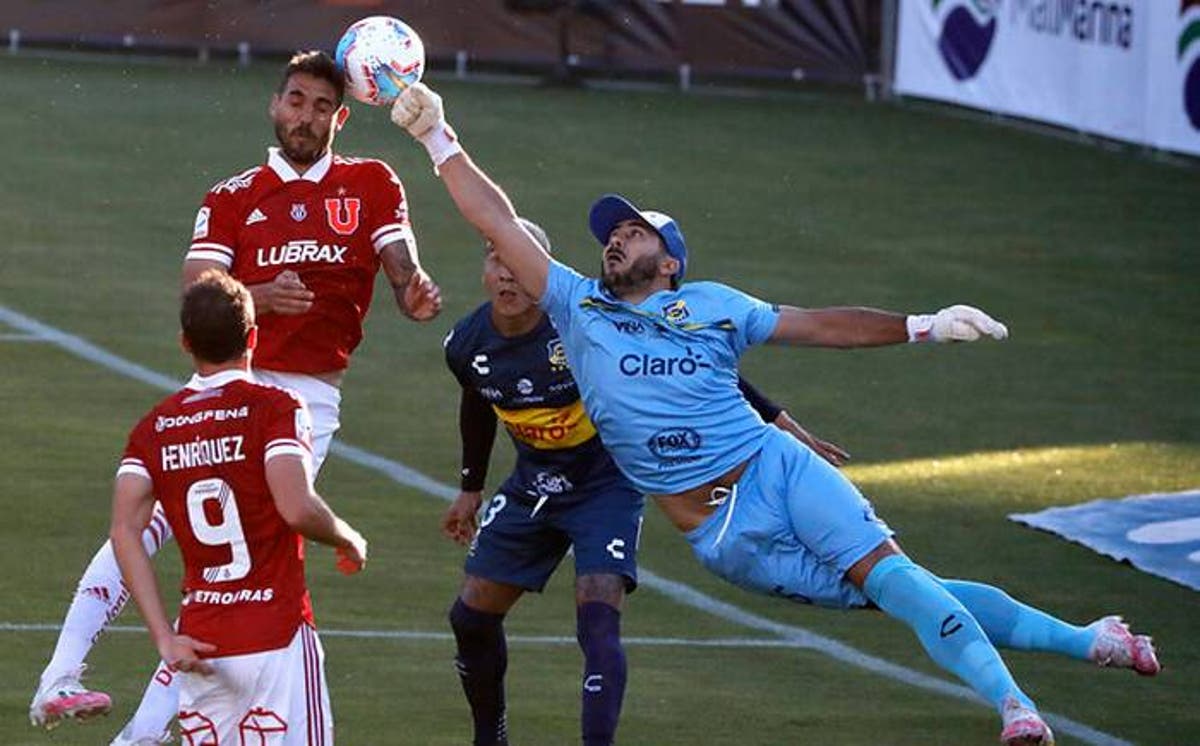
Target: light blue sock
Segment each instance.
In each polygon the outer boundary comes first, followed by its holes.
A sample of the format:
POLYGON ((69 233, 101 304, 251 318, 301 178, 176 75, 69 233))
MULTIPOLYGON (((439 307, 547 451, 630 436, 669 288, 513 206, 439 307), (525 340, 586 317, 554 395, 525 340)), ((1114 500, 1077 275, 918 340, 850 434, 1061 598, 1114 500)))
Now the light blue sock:
POLYGON ((1013 696, 1027 706, 1036 709, 1032 702, 1019 688, 996 650, 970 612, 932 575, 902 555, 891 555, 878 562, 867 577, 863 589, 865 593, 881 610, 912 628, 933 660, 965 682, 999 711, 1006 696, 1013 696))
POLYGON ((994 645, 1004 648, 1057 653, 1086 661, 1096 632, 1087 626, 1075 626, 1016 600, 999 588, 976 582, 940 578, 940 583, 970 611, 994 645))

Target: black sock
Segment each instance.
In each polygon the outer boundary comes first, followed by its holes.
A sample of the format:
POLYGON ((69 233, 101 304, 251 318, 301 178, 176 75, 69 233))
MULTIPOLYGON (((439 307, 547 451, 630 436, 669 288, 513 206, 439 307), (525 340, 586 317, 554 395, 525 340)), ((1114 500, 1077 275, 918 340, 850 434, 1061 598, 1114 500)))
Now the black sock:
POLYGON ((507 651, 503 623, 504 615, 484 612, 473 609, 458 598, 449 612, 449 620, 457 641, 457 655, 455 661, 462 687, 471 708, 474 724, 474 746, 507 746, 507 735, 504 680, 507 664, 507 651))
POLYGON ((583 746, 607 746, 613 742, 622 704, 626 681, 626 659, 620 640, 620 612, 610 605, 600 602, 586 602, 577 608, 577 638, 585 657, 582 691, 581 725, 583 746))

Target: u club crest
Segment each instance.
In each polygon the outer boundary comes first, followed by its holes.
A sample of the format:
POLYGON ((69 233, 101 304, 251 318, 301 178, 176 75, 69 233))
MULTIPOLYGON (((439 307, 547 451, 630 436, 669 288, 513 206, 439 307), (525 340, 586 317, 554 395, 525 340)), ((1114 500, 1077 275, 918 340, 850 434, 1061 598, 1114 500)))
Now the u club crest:
POLYGON ((327 220, 331 229, 340 235, 349 235, 354 233, 359 224, 361 204, 360 199, 351 197, 341 197, 337 198, 327 198, 324 202, 327 220))

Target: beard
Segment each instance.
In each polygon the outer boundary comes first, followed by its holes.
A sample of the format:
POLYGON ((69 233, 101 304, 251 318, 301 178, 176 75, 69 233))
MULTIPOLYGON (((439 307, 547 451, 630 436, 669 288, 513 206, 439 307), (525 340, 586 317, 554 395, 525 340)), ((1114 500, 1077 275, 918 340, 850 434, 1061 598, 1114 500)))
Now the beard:
POLYGON ((288 131, 282 123, 275 123, 275 134, 280 147, 284 154, 293 163, 305 166, 310 165, 325 154, 327 143, 320 138, 310 129, 306 127, 298 127, 288 131))
POLYGON ((658 274, 660 257, 654 256, 643 256, 633 262, 631 266, 625 271, 607 270, 602 258, 601 271, 601 280, 604 287, 609 293, 617 297, 621 297, 623 293, 639 290, 650 284, 658 274))

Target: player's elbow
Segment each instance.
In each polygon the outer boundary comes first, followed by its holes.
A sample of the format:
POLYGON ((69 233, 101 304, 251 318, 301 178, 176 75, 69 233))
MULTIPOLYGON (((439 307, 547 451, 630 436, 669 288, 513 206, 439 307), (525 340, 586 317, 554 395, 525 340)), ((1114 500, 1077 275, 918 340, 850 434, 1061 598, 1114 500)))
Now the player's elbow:
POLYGON ((130 548, 142 548, 141 539, 142 530, 137 526, 125 521, 115 520, 110 527, 109 538, 112 545, 114 554, 119 558, 130 548))
POLYGON ((311 494, 299 494, 280 500, 276 499, 276 508, 286 524, 295 531, 303 533, 305 528, 311 525, 319 519, 320 511, 316 502, 311 494))

